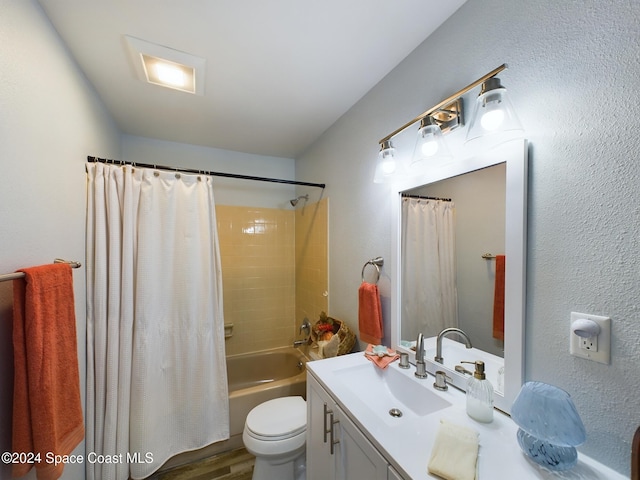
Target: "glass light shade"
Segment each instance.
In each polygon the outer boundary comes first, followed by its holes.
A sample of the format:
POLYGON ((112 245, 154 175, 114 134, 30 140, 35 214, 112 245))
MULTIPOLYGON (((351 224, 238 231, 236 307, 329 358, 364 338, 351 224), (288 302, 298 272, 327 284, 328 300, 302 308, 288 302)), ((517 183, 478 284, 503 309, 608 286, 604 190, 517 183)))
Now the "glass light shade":
POLYGON ((466 137, 466 142, 480 137, 493 134, 509 132, 522 134, 523 130, 522 126, 513 108, 506 90, 500 83, 498 78, 493 77, 483 83, 481 92, 476 101, 474 112, 471 118, 471 122, 466 137))
POLYGON ((429 165, 429 161, 446 157, 451 157, 451 154, 444 140, 442 132, 440 128, 429 115, 421 120, 416 143, 412 157, 407 167, 410 174, 417 174, 424 173, 429 165))
POLYGON ((525 454, 533 461, 550 470, 568 470, 577 464, 577 453, 575 446, 581 445, 586 439, 586 431, 573 402, 569 394, 560 388, 540 382, 527 382, 522 387, 512 407, 511 416, 515 423, 520 427, 517 434, 518 443, 525 454))
POLYGON ((386 183, 392 181, 398 169, 398 163, 395 157, 395 149, 390 140, 389 141, 385 141, 380 144, 380 150, 374 176, 374 183, 386 183))

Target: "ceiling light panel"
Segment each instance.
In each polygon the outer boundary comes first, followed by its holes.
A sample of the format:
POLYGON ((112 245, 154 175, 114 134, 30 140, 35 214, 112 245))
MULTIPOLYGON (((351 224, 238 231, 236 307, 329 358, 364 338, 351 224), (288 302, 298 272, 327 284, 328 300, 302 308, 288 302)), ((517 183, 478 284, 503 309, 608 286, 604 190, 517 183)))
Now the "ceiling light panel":
POLYGON ((134 68, 139 79, 146 82, 198 95, 204 95, 204 81, 205 59, 180 51, 152 43, 130 36, 124 36, 132 58, 134 68))

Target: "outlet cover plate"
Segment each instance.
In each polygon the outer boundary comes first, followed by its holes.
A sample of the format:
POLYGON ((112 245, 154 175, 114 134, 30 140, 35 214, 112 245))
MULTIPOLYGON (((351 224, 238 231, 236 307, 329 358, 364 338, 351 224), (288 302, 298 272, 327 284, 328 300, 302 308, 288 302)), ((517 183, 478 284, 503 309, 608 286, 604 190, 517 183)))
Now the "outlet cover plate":
POLYGON ((571 327, 569 332, 570 338, 570 354, 574 356, 591 360, 605 364, 610 364, 611 334, 611 321, 610 317, 606 317, 583 313, 571 312, 571 324, 579 319, 588 319, 597 323, 600 327, 600 333, 597 337, 597 351, 591 351, 581 347, 582 338, 572 332, 571 327))

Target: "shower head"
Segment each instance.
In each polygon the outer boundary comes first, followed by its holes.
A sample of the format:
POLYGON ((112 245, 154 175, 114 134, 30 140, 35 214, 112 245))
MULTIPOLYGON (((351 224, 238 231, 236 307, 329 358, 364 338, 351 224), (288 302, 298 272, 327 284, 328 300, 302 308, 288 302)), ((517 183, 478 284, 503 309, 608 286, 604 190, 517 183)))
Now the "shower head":
POLYGON ((309 196, 308 194, 305 195, 299 196, 295 199, 290 200, 290 204, 294 207, 297 205, 300 199, 303 199, 308 202, 309 196))

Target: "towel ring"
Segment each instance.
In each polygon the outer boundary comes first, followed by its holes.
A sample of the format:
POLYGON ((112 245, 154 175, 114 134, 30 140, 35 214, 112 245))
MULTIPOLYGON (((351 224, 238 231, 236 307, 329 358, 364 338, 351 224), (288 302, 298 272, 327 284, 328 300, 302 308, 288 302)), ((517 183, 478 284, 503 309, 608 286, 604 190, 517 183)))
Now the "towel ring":
POLYGON ((375 284, 377 284, 380 276, 380 268, 384 263, 384 261, 382 257, 377 257, 375 258, 370 260, 365 263, 362 269, 361 275, 362 281, 363 282, 365 282, 364 274, 366 269, 367 265, 373 265, 376 269, 376 277, 375 284))

